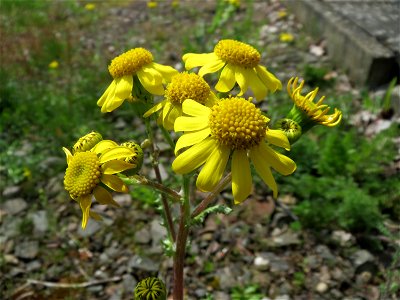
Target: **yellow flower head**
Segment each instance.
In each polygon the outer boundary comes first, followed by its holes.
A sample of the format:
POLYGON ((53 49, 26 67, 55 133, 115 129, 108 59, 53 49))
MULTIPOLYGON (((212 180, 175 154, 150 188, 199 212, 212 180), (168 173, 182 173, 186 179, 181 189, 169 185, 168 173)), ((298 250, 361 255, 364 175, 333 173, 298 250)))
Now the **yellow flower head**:
POLYGON ((108 190, 101 185, 105 185, 112 190, 119 192, 128 192, 128 188, 119 177, 115 176, 114 174, 133 168, 133 165, 121 160, 134 154, 130 148, 119 146, 114 142, 109 140, 103 140, 95 145, 90 151, 76 152, 73 155, 68 149, 63 147, 67 160, 68 166, 65 173, 64 182, 64 186, 72 198, 79 203, 83 214, 82 221, 82 229, 86 227, 89 217, 96 219, 102 219, 99 215, 91 211, 92 194, 100 204, 107 205, 111 205, 119 207, 118 203, 113 200, 112 196, 108 190))
POLYGON ((199 54, 189 53, 184 55, 183 58, 187 70, 191 69, 195 67, 201 66, 198 73, 202 78, 205 74, 217 72, 221 70, 220 78, 215 87, 220 92, 226 93, 232 90, 237 82, 241 90, 238 96, 242 95, 250 88, 253 92, 257 100, 262 100, 267 95, 268 91, 274 92, 278 89, 282 88, 281 82, 263 66, 259 65, 261 57, 260 53, 250 45, 234 40, 227 39, 219 41, 215 47, 214 52, 205 54, 199 54))
POLYGON ((58 61, 54 60, 47 66, 51 69, 56 69, 60 66, 59 65, 58 61))
POLYGON ((155 1, 151 1, 147 2, 147 7, 150 8, 156 8, 158 5, 159 4, 155 1))
POLYGON ((164 95, 164 89, 163 85, 170 81, 171 77, 179 72, 171 67, 155 63, 152 55, 149 51, 143 48, 134 48, 114 58, 108 68, 111 75, 114 79, 110 85, 97 102, 97 105, 101 107, 101 113, 110 112, 119 107, 126 100, 132 99, 132 90, 134 83, 138 81, 141 86, 150 93, 156 95, 164 95), (137 80, 133 80, 135 76, 137 80))
POLYGON ((178 139, 175 150, 177 157, 171 166, 176 173, 183 174, 191 172, 204 164, 199 174, 196 184, 201 191, 210 191, 218 184, 222 177, 230 157, 231 158, 232 188, 235 203, 241 203, 251 194, 252 181, 250 167, 250 160, 263 180, 272 190, 275 198, 277 197, 278 189, 270 169, 271 167, 283 175, 290 175, 296 168, 296 164, 289 158, 273 150, 270 145, 291 149, 287 138, 282 131, 269 129, 267 125, 269 121, 254 104, 244 98, 232 97, 217 101, 211 108, 202 105, 192 100, 186 100, 182 106, 183 113, 188 116, 178 117, 174 125, 175 131, 184 131, 183 135, 178 139), (184 148, 188 149, 182 152, 184 148))
POLYGON ((162 110, 157 121, 160 123, 168 130, 172 130, 176 118, 182 115, 182 103, 187 99, 191 99, 201 104, 208 106, 212 106, 217 99, 204 79, 195 73, 182 72, 172 77, 171 82, 167 86, 164 97, 164 101, 157 104, 145 113, 143 117, 147 117, 157 111, 162 110))
POLYGON ((294 40, 294 36, 292 34, 288 33, 284 32, 286 33, 281 33, 280 36, 280 41, 283 42, 289 43, 293 41, 294 40))
POLYGON ((84 8, 89 11, 94 10, 96 6, 94 3, 87 3, 84 8))
POLYGON ((300 95, 304 85, 304 80, 298 86, 298 77, 290 79, 287 86, 287 90, 294 103, 296 109, 300 110, 304 114, 297 114, 292 112, 293 116, 288 116, 288 118, 292 119, 302 126, 306 122, 302 116, 302 115, 306 115, 310 122, 314 124, 320 124, 326 126, 331 127, 335 126, 339 124, 342 118, 342 112, 336 108, 335 108, 333 113, 328 115, 330 108, 329 106, 322 103, 326 96, 322 96, 316 103, 313 102, 318 92, 318 88, 317 88, 310 92, 305 96, 300 95))
POLYGON ((82 137, 74 144, 72 153, 88 151, 90 150, 98 143, 102 140, 102 137, 100 133, 93 131, 82 137))

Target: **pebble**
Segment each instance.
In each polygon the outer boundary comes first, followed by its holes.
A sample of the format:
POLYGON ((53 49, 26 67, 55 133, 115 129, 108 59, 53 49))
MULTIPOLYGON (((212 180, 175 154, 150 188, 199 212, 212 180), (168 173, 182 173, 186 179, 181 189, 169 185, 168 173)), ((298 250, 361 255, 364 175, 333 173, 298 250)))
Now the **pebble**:
POLYGON ((101 225, 96 221, 92 219, 89 219, 87 225, 85 229, 83 230, 81 226, 78 227, 78 232, 76 233, 82 237, 89 237, 93 235, 98 231, 101 229, 101 225))
POLYGON ((129 260, 128 265, 129 269, 137 269, 152 272, 158 271, 159 268, 159 264, 149 258, 140 256, 139 255, 135 255, 129 260))
POLYGON ((142 244, 148 244, 151 240, 151 236, 149 230, 148 231, 147 227, 143 227, 143 228, 137 231, 134 236, 136 242, 142 244))
POLYGON ((346 232, 341 230, 337 230, 332 232, 332 237, 333 241, 337 242, 340 246, 344 247, 348 247, 352 245, 354 242, 354 238, 351 233, 346 232))
POLYGON ((45 210, 41 210, 34 213, 33 212, 32 219, 33 223, 35 232, 43 233, 47 231, 48 229, 48 222, 47 213, 45 210))
POLYGON ((351 258, 352 258, 353 262, 356 267, 360 266, 367 262, 372 262, 374 261, 374 257, 369 251, 365 250, 358 250, 353 254, 351 258))
POLYGON ((123 287, 125 291, 130 292, 134 290, 138 282, 137 281, 131 274, 125 274, 122 276, 123 280, 123 287))
POLYGON ((4 209, 11 215, 15 215, 25 210, 27 207, 28 206, 26 202, 21 198, 17 198, 15 199, 9 200, 4 203, 4 209))
POLYGON ((19 244, 17 248, 15 250, 15 255, 18 257, 25 259, 31 259, 35 258, 38 254, 39 250, 39 245, 38 241, 27 241, 19 244))
POLYGON ((328 285, 324 282, 319 282, 316 286, 316 288, 315 288, 317 292, 321 293, 325 293, 328 289, 328 285))
POLYGON ((21 192, 21 187, 19 186, 9 186, 4 189, 2 194, 5 199, 11 198, 15 196, 21 192))
POLYGON ((256 258, 254 260, 254 264, 257 270, 264 271, 268 269, 270 263, 269 259, 266 258, 261 256, 256 256, 256 258))

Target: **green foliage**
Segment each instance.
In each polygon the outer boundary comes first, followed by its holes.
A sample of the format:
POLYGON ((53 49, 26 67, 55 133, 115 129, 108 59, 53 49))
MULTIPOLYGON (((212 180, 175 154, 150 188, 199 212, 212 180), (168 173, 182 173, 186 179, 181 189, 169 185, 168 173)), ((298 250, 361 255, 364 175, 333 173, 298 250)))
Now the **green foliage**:
POLYGON ((305 135, 292 149, 292 157, 298 165, 298 170, 291 176, 285 179, 286 184, 282 186, 282 190, 293 194, 302 200, 293 208, 294 212, 300 219, 301 225, 310 228, 325 228, 335 226, 348 230, 357 231, 367 231, 377 227, 384 218, 383 211, 385 207, 389 207, 398 201, 400 194, 399 188, 400 182, 398 178, 385 176, 385 170, 395 157, 396 149, 393 140, 397 133, 397 127, 393 127, 370 139, 365 138, 353 128, 348 129, 338 128, 327 130, 316 130, 317 136, 305 135))
POLYGON ((249 286, 241 287, 234 287, 231 292, 231 299, 234 300, 261 300, 264 296, 260 293, 258 285, 247 285, 249 286))
POLYGON ((333 79, 326 79, 326 75, 328 74, 329 70, 326 68, 320 67, 316 67, 311 65, 307 65, 304 67, 304 71, 303 73, 304 79, 307 84, 308 85, 314 87, 320 87, 320 88, 333 86, 331 85, 335 84, 333 79))
POLYGON ((221 213, 226 215, 230 213, 232 210, 231 208, 224 205, 215 205, 205 209, 203 212, 194 218, 193 217, 192 224, 195 225, 199 225, 203 223, 206 216, 213 213, 221 213))

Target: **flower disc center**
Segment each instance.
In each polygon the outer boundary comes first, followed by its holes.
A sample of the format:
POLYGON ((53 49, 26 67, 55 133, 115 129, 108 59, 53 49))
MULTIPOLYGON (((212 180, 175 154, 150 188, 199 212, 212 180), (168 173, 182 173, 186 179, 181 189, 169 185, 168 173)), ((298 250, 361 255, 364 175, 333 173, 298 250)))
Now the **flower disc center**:
POLYGON ((260 54, 256 49, 249 45, 235 40, 222 40, 217 43, 214 49, 214 53, 220 58, 225 61, 229 63, 243 67, 250 68, 256 67, 259 63, 261 58, 260 54))
POLYGON ((113 78, 119 78, 126 75, 132 75, 138 71, 144 66, 151 63, 153 61, 153 57, 151 53, 147 50, 143 48, 134 48, 114 58, 108 68, 110 73, 113 78))
POLYGON ((210 126, 212 136, 216 138, 220 143, 229 147, 234 150, 247 150, 259 144, 265 138, 267 125, 266 123, 266 119, 255 105, 243 98, 231 97, 233 98, 222 99, 217 104, 212 107, 212 111, 209 118, 209 128, 210 126))
POLYGON ((64 180, 64 184, 65 188, 73 199, 77 199, 78 197, 90 194, 100 181, 101 173, 100 162, 96 154, 91 152, 77 152, 72 158, 66 170, 64 180))
POLYGON ((191 99, 200 103, 204 104, 209 96, 211 91, 209 86, 205 80, 198 75, 194 73, 190 73, 184 72, 185 73, 180 73, 172 77, 171 82, 167 87, 165 93, 166 98, 173 103, 177 103, 181 104, 185 99, 191 99))

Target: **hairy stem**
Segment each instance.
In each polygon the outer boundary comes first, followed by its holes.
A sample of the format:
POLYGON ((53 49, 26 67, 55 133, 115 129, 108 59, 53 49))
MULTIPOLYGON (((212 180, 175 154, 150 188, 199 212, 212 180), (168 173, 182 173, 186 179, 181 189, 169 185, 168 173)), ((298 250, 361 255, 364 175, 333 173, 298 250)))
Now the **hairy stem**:
MULTIPOLYGON (((147 118, 145 118, 145 123, 147 132, 151 143, 151 147, 152 163, 156 178, 157 182, 161 185, 162 185, 162 180, 160 170, 158 164, 158 152, 154 143, 154 138, 152 130, 150 124, 150 120, 147 118)), ((173 242, 177 241, 176 240, 176 236, 175 229, 173 222, 170 208, 167 200, 164 194, 162 192, 161 197, 162 204, 163 206, 164 214, 163 214, 167 225, 167 229, 173 242)))
POLYGON ((173 300, 183 300, 184 292, 184 264, 186 252, 186 247, 189 230, 188 222, 190 218, 190 203, 189 199, 190 187, 190 177, 184 177, 183 189, 184 191, 183 202, 180 208, 180 217, 179 226, 176 244, 176 249, 174 257, 174 265, 173 269, 174 273, 173 296, 173 300))
POLYGON ((232 179, 232 177, 231 173, 229 173, 223 178, 215 188, 215 189, 208 194, 206 198, 202 200, 200 204, 196 207, 191 215, 191 218, 194 218, 204 211, 209 205, 218 195, 232 179))
POLYGON ((134 175, 136 176, 129 177, 129 181, 137 183, 146 186, 148 186, 159 191, 160 192, 171 198, 173 202, 178 202, 182 199, 180 194, 164 185, 154 181, 150 180, 143 176, 138 175, 134 175))

